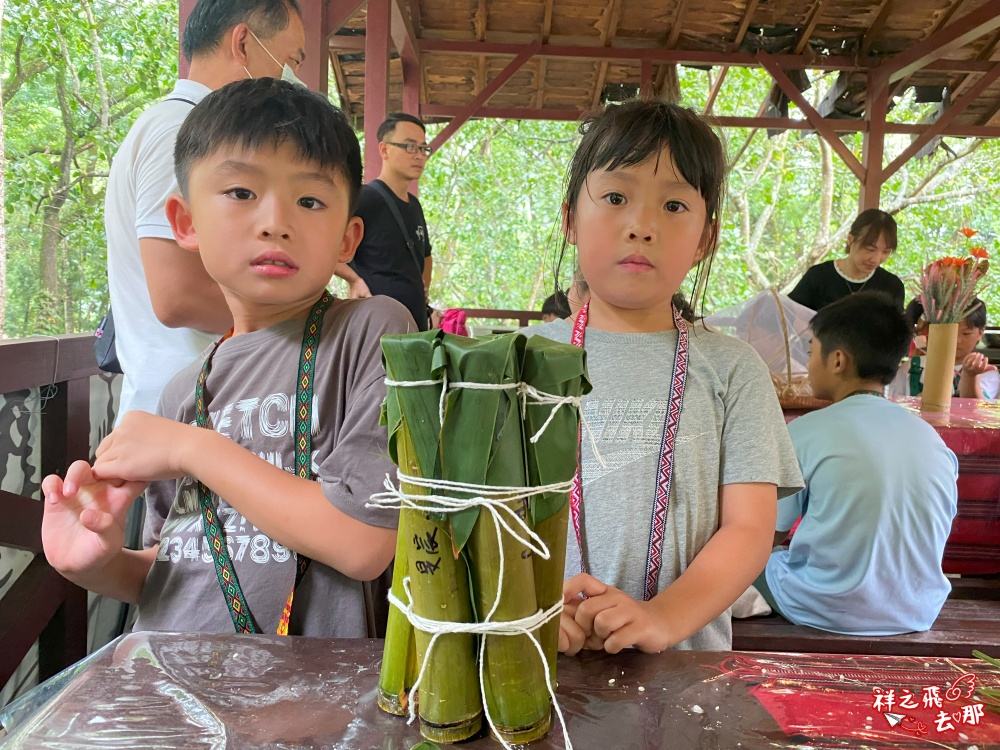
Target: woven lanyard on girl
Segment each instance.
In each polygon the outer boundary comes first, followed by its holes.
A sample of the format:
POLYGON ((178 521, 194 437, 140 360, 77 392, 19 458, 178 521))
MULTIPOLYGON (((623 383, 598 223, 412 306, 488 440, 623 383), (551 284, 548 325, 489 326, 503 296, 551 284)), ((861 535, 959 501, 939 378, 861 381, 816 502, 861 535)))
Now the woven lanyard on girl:
MULTIPOLYGON (((333 299, 325 290, 323 295, 311 309, 304 329, 296 385, 295 416, 295 467, 297 476, 307 479, 311 478, 311 440, 313 391, 315 362, 324 315, 333 299)), ((241 633, 257 633, 261 632, 252 615, 237 577, 228 549, 224 531, 218 520, 217 507, 214 496, 208 487, 199 481, 198 486, 204 530, 209 541, 218 579, 236 630, 241 633)), ((214 354, 222 343, 232 335, 232 329, 216 343, 201 369, 195 391, 196 422, 199 427, 211 429, 206 407, 205 387, 214 354)), ((303 555, 296 555, 296 577, 286 602, 276 631, 278 635, 287 635, 294 594, 310 564, 310 559, 303 555)))
MULTIPOLYGON (((661 563, 666 519, 673 474, 675 446, 688 369, 688 332, 686 323, 677 310, 672 308, 678 338, 672 372, 670 390, 661 445, 661 451, 652 512, 643 600, 650 601, 656 594, 661 563)), ((580 555, 581 571, 588 572, 581 532, 582 481, 579 458, 570 496, 571 517, 580 555)), ((579 310, 574 323, 571 344, 582 348, 589 315, 589 302, 579 310)))

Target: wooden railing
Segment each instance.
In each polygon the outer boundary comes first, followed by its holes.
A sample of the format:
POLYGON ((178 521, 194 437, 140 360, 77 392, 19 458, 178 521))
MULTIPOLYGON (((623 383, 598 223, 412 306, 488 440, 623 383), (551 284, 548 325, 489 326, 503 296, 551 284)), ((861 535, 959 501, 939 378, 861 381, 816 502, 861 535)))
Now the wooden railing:
MULTIPOLYGON (((85 656, 87 649, 87 591, 69 583, 51 568, 42 553, 41 524, 43 505, 41 501, 0 490, 0 545, 33 552, 35 556, 0 602, 0 685, 6 684, 37 639, 39 646, 39 679, 46 679, 85 656)), ((52 385, 40 415, 40 460, 42 476, 52 473, 63 474, 74 460, 90 458, 90 376, 97 373, 93 352, 93 338, 89 335, 64 336, 0 341, 0 394, 52 385)))
POLYGON ((462 311, 466 314, 467 318, 482 319, 505 320, 517 320, 519 327, 524 327, 528 325, 531 320, 542 320, 542 313, 537 311, 510 310, 500 309, 484 309, 462 308, 462 311))

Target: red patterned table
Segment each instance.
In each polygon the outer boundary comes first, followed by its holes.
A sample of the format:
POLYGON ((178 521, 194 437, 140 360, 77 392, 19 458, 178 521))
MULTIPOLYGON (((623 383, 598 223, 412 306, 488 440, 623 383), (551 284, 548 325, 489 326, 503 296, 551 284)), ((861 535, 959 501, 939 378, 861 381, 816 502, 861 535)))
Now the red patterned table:
MULTIPOLYGON (((950 414, 921 412, 919 398, 892 398, 898 403, 933 425, 947 446, 956 454, 959 464, 958 495, 958 510, 945 551, 943 562, 944 572, 971 575, 1000 573, 1000 403, 981 402, 974 399, 953 399, 950 414)), ((786 410, 786 420, 790 421, 805 412, 786 410)), ((914 457, 915 464, 920 457, 914 457)))
MULTIPOLYGON (((558 696, 576 750, 638 750, 648 748, 719 748, 730 750, 777 748, 955 748, 1000 750, 1000 715, 988 712, 974 699, 973 686, 1000 686, 1000 671, 978 660, 933 658, 669 651, 655 656, 631 651, 614 656, 590 652, 579 658, 560 658, 558 696)), ((382 646, 380 641, 254 636, 137 633, 125 636, 95 655, 51 699, 14 727, 4 750, 119 748, 315 748, 407 750, 420 740, 417 728, 377 710, 374 697, 382 646)), ((555 727, 546 739, 532 746, 540 750, 564 748, 560 731, 555 727)), ((501 748, 497 742, 482 738, 455 747, 480 750, 501 748)))

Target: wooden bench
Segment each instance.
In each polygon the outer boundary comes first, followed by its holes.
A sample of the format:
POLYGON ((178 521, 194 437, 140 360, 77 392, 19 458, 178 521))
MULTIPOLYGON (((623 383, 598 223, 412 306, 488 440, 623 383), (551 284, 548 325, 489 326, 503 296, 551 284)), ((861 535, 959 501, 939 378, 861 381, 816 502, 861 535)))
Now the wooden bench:
POLYGON ((835 634, 805 626, 794 625, 784 618, 776 615, 738 620, 733 619, 733 650, 753 651, 901 655, 971 657, 973 648, 1000 657, 1000 579, 955 579, 953 583, 953 592, 931 629, 925 632, 888 636, 864 636, 835 634))

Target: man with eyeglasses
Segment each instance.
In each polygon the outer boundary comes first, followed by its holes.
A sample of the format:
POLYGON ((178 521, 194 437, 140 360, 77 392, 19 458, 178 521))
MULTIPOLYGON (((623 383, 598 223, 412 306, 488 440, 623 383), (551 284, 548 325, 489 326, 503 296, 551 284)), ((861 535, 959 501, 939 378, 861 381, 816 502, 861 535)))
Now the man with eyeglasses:
POLYGON ((390 114, 377 130, 382 167, 379 178, 363 186, 355 213, 364 222, 364 236, 351 263, 339 266, 336 273, 349 283, 351 299, 383 294, 394 298, 409 309, 420 331, 428 329, 427 296, 432 268, 431 249, 426 222, 419 200, 407 191, 409 184, 421 177, 431 150, 427 144, 424 124, 418 117, 404 113, 390 114))

